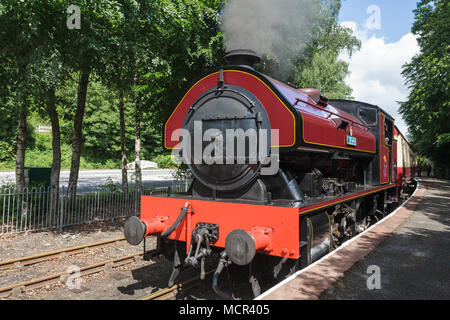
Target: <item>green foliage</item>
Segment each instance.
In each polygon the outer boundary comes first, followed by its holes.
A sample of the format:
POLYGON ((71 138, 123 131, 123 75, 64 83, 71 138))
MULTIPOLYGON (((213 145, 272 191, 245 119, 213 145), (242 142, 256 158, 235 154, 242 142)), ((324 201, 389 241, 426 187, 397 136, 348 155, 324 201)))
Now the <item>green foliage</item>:
POLYGON ((17 113, 13 111, 13 106, 10 99, 4 96, 0 98, 0 114, 2 115, 0 118, 0 161, 5 161, 13 158, 15 154, 15 148, 17 125, 17 113))
POLYGON ((302 87, 320 88, 319 89, 323 95, 331 99, 347 99, 351 97, 352 89, 343 81, 349 72, 347 63, 343 61, 338 61, 338 52, 326 51, 320 52, 315 52, 313 55, 310 63, 302 68, 300 68, 294 78, 294 82, 298 84, 303 84, 302 87))
MULTIPOLYGON (((117 106, 118 102, 114 94, 98 82, 91 82, 88 89, 89 94, 87 98, 86 107, 83 130, 84 141, 83 145, 85 149, 89 154, 93 154, 107 158, 120 157, 120 138, 118 130, 119 128, 119 116, 117 106)), ((133 127, 130 120, 128 127, 133 127)))
POLYGON ((142 105, 146 106, 144 112, 151 112, 154 117, 154 122, 163 123, 171 113, 179 101, 186 86, 190 84, 194 77, 217 65, 224 53, 222 42, 222 36, 219 30, 221 1, 205 1, 183 0, 171 1, 158 1, 154 8, 154 27, 158 33, 158 39, 152 48, 140 57, 146 67, 139 67, 142 76, 139 85, 135 85, 133 91, 141 95, 142 105))
MULTIPOLYGON (((81 71, 88 71, 90 75, 83 125, 83 144, 80 168, 120 168, 120 127, 118 109, 118 89, 124 92, 124 102, 127 154, 129 161, 134 160, 135 106, 138 100, 140 108, 138 115, 142 123, 142 159, 156 161, 160 167, 175 167, 170 156, 163 154, 162 136, 164 123, 179 101, 186 88, 195 77, 218 65, 224 54, 223 37, 219 27, 224 2, 220 0, 109 0, 87 1, 82 0, 34 1, 3 0, 0 4, 0 41, 3 45, 0 50, 0 168, 15 168, 14 154, 16 146, 18 111, 25 106, 28 110, 29 125, 25 166, 48 166, 52 165, 52 146, 51 135, 38 135, 33 132, 33 126, 50 123, 48 105, 56 104, 61 130, 61 169, 69 169, 71 164, 74 121, 77 106, 78 84, 81 71), (67 9, 71 3, 81 8, 81 30, 66 29, 67 9)), ((331 98, 346 98, 352 93, 343 80, 348 73, 348 65, 337 58, 343 50, 349 53, 358 48, 359 43, 349 30, 337 24, 340 0, 321 0, 320 21, 315 21, 305 50, 292 59, 293 72, 291 78, 285 79, 303 87, 315 87, 331 98)), ((445 144, 448 138, 444 134, 438 141, 445 144)), ((184 174, 181 167, 179 173, 184 174)))
POLYGON ((121 187, 120 183, 114 182, 113 181, 111 178, 112 177, 108 177, 106 182, 105 184, 101 186, 101 191, 110 193, 119 192, 121 191, 121 187))
POLYGON ((0 161, 3 161, 8 160, 12 158, 14 154, 14 150, 13 146, 6 142, 2 141, 0 141, 0 161))
POLYGON ((177 165, 173 162, 172 157, 170 154, 161 154, 152 159, 154 160, 153 161, 157 163, 159 169, 160 168, 175 168, 176 166, 177 165))
MULTIPOLYGON (((84 119, 83 134, 84 139, 82 155, 86 157, 93 157, 101 159, 120 159, 120 142, 118 102, 115 92, 108 88, 100 82, 94 80, 89 84, 85 115, 84 119)), ((57 94, 58 98, 61 102, 58 107, 58 111, 61 115, 60 124, 61 122, 62 140, 67 144, 71 144, 74 112, 76 101, 76 85, 74 80, 70 80, 64 88, 58 90, 57 94)), ((162 122, 157 121, 155 114, 144 109, 142 115, 144 125, 142 129, 142 137, 143 141, 142 152, 142 159, 150 159, 162 152, 162 122)), ((134 154, 133 150, 134 142, 134 103, 128 98, 124 102, 126 138, 128 149, 128 159, 134 159, 134 154)))
MULTIPOLYGON (((35 142, 33 147, 27 147, 27 155, 25 161, 25 166, 36 167, 51 167, 52 163, 52 149, 51 134, 39 134, 33 133, 32 136, 35 142)), ((120 158, 114 158, 110 159, 94 154, 86 154, 81 156, 80 165, 80 169, 116 169, 120 168, 120 158)), ((70 169, 71 161, 71 145, 64 142, 61 145, 61 169, 70 169)), ((0 160, 0 170, 15 169, 15 159, 11 159, 9 160, 0 160)))
POLYGON ((325 96, 331 99, 350 99, 352 90, 344 81, 349 72, 348 67, 348 63, 338 59, 339 55, 345 51, 350 57, 355 50, 359 50, 361 44, 359 40, 353 35, 351 30, 340 25, 338 21, 338 15, 341 4, 341 0, 322 1, 323 11, 316 37, 310 42, 307 50, 296 65, 297 74, 294 78, 294 83, 301 87, 310 87, 319 89, 325 96))
POLYGON ((177 167, 177 169, 172 172, 172 176, 177 180, 182 181, 191 181, 193 180, 193 176, 192 173, 189 168, 186 164, 178 164, 177 167))
POLYGON ((312 26, 305 47, 298 55, 291 58, 292 69, 292 73, 286 72, 277 68, 277 62, 265 57, 265 66, 259 67, 262 71, 267 72, 276 78, 289 82, 303 88, 315 88, 320 90, 323 95, 331 99, 350 99, 352 90, 344 81, 349 72, 348 67, 348 63, 339 59, 340 54, 346 52, 350 57, 354 51, 359 50, 361 43, 353 34, 351 30, 340 25, 338 21, 338 16, 341 5, 341 0, 322 0, 316 4, 320 7, 316 10, 321 13, 310 23, 312 26))
POLYGON ((410 94, 407 101, 401 104, 400 111, 409 128, 411 142, 422 155, 432 160, 439 169, 439 171, 446 172, 445 176, 450 176, 450 168, 449 164, 450 154, 450 92, 449 88, 450 76, 450 2, 445 0, 422 0, 418 4, 415 14, 415 20, 412 31, 418 38, 418 42, 421 50, 419 54, 414 57, 411 62, 403 67, 403 74, 410 90, 410 94))

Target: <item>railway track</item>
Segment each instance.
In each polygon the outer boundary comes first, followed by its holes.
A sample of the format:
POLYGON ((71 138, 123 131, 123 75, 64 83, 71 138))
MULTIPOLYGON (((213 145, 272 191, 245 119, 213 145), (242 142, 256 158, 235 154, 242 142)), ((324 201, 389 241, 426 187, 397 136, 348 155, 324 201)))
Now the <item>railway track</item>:
POLYGON ((0 261, 0 271, 7 270, 16 267, 26 266, 45 261, 51 260, 57 258, 62 255, 71 255, 79 253, 86 249, 107 245, 113 243, 120 242, 126 239, 122 237, 119 238, 88 244, 69 248, 57 250, 49 252, 8 260, 0 261))
MULTIPOLYGON (((3 261, 0 262, 0 270, 6 270, 22 266, 26 266, 58 258, 62 255, 71 255, 82 252, 87 249, 106 245, 126 240, 123 237, 109 240, 54 251, 3 261)), ((41 288, 51 284, 59 282, 57 281, 65 282, 67 278, 71 273, 66 271, 56 273, 46 276, 2 287, 0 287, 0 298, 9 297, 17 287, 21 293, 27 290, 41 288)), ((117 267, 132 263, 140 256, 144 256, 142 252, 107 260, 80 268, 79 271, 81 277, 100 272, 112 270, 113 267, 117 267)))
MULTIPOLYGON (((47 276, 23 282, 0 288, 0 297, 7 297, 12 294, 12 293, 15 288, 19 288, 21 292, 31 289, 36 289, 44 287, 50 284, 57 283, 58 281, 65 282, 67 278, 71 273, 66 271, 57 273, 47 276)), ((113 259, 111 259, 87 266, 79 268, 80 275, 81 277, 100 272, 105 271, 112 270, 113 267, 117 267, 132 263, 135 261, 136 257, 144 255, 142 252, 113 259)))
MULTIPOLYGON (((183 291, 200 285, 202 281, 199 276, 187 280, 179 283, 167 288, 162 289, 152 293, 139 298, 136 300, 167 300, 172 298, 183 291)), ((208 272, 205 274, 208 275, 214 272, 214 270, 212 270, 208 272)))

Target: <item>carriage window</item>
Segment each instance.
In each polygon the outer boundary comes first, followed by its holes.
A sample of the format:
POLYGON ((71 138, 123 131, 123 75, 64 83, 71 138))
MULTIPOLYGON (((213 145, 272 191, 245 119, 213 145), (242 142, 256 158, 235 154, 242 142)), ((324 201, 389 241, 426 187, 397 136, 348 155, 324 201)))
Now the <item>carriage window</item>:
POLYGON ((358 113, 359 118, 367 125, 370 126, 376 125, 377 123, 377 112, 375 109, 363 108, 359 108, 358 113))

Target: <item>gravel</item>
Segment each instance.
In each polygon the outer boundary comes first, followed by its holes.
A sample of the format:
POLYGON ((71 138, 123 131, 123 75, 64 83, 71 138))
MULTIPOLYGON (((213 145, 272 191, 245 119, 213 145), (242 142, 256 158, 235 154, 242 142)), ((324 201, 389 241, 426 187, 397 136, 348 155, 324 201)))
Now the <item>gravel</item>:
POLYGON ((68 248, 101 241, 123 237, 123 225, 126 219, 118 219, 114 221, 96 222, 89 225, 88 224, 64 228, 61 233, 58 229, 47 231, 16 234, 0 235, 0 260, 2 261, 61 249, 68 248))

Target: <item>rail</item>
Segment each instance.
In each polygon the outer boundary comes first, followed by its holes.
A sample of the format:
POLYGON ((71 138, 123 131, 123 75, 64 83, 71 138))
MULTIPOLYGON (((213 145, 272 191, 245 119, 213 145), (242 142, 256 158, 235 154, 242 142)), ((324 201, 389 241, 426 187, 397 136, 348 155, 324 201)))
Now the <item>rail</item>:
POLYGON ((2 261, 0 261, 0 271, 6 270, 19 264, 21 266, 26 266, 41 262, 46 261, 57 258, 62 254, 73 255, 81 252, 86 249, 110 244, 126 240, 122 237, 109 240, 87 244, 69 248, 61 249, 49 252, 42 253, 18 258, 2 261))
MULTIPOLYGON (((172 298, 184 290, 190 289, 200 284, 201 282, 200 276, 198 276, 188 280, 178 283, 170 287, 162 289, 152 293, 139 298, 136 300, 167 300, 172 298)), ((214 272, 214 270, 212 270, 208 272, 205 274, 208 275, 214 272)))
MULTIPOLYGON (((15 288, 20 288, 23 292, 30 289, 38 289, 46 286, 50 284, 59 282, 60 281, 64 282, 65 278, 64 277, 68 276, 72 273, 65 271, 63 272, 55 273, 50 275, 18 283, 3 287, 0 287, 0 297, 4 298, 10 296, 15 288)), ((142 252, 116 258, 111 259, 94 264, 83 267, 80 268, 80 277, 104 271, 106 271, 109 265, 111 268, 133 263, 138 256, 142 256, 144 252, 142 252)))

